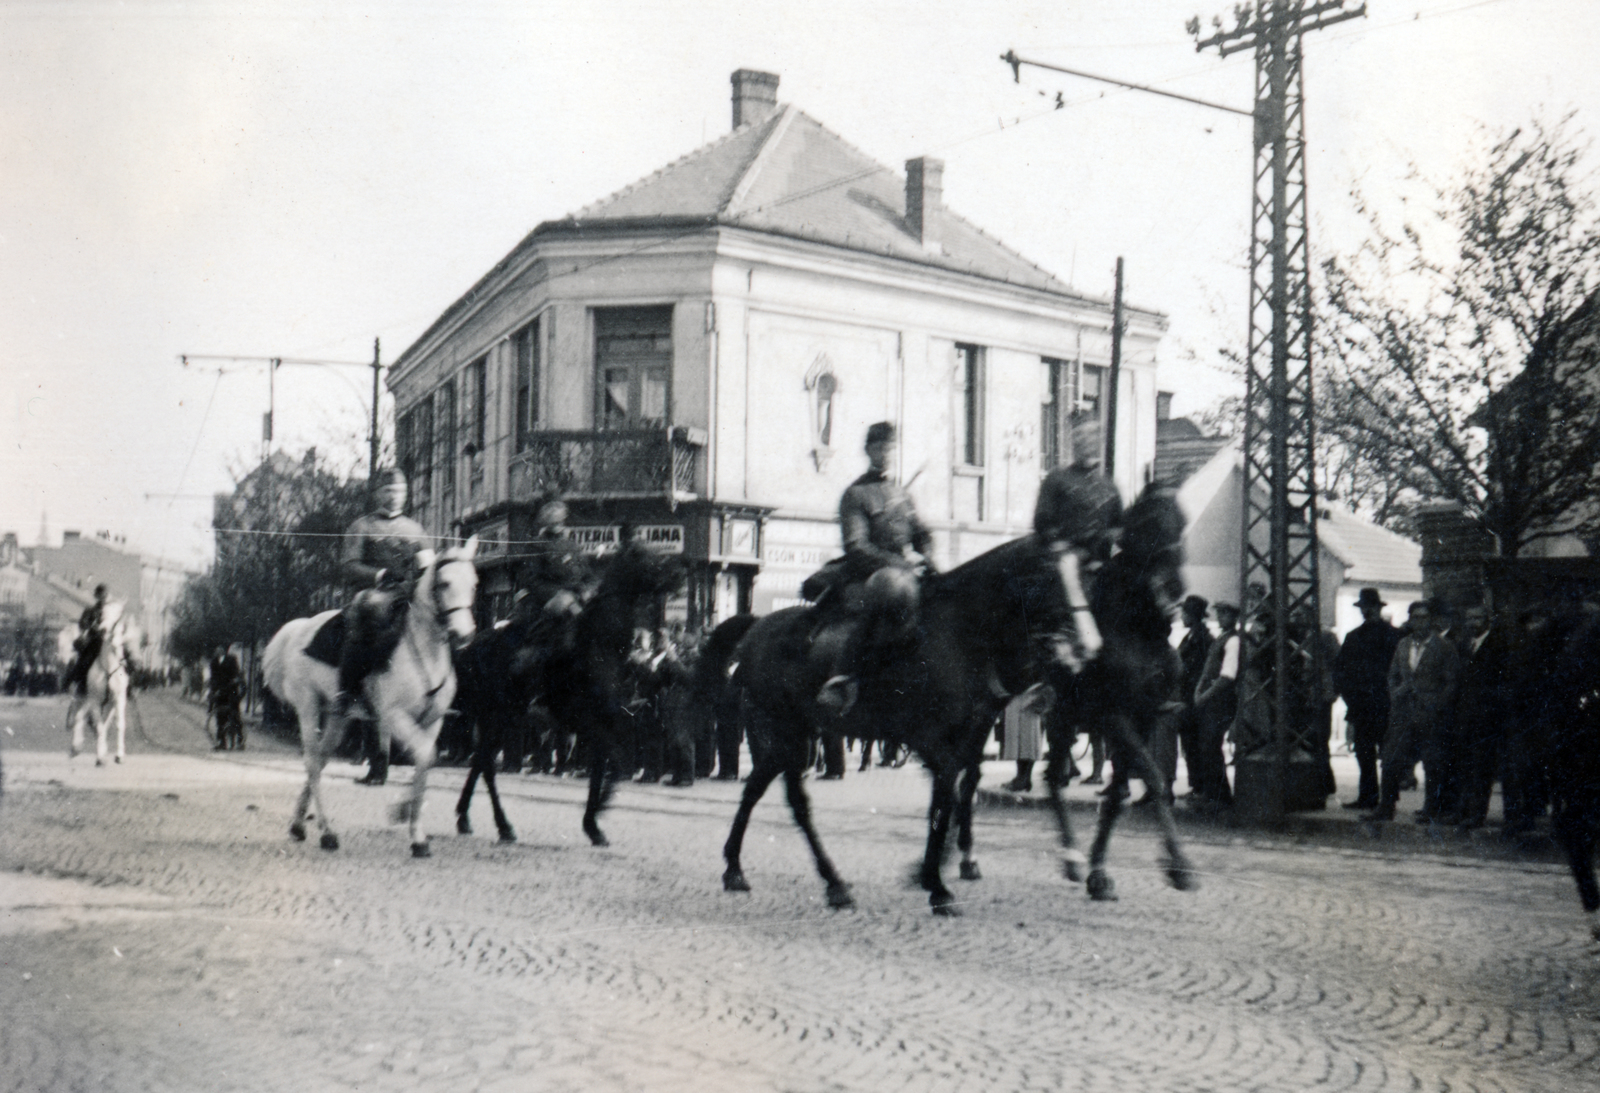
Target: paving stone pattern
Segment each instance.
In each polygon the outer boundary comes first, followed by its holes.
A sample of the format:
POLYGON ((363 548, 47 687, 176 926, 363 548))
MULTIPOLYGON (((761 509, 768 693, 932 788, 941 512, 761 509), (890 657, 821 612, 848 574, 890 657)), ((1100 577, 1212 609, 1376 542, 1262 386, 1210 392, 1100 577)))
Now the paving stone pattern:
POLYGON ((190 731, 179 712, 146 700, 144 748, 122 768, 98 770, 31 752, 7 753, 0 839, 0 1090, 452 1090, 652 1091, 1263 1090, 1585 1091, 1600 1088, 1600 964, 1566 875, 1554 866, 1210 839, 1192 847, 1204 887, 1182 894, 1163 886, 1149 825, 1132 824, 1112 847, 1121 902, 1094 904, 1060 876, 1043 815, 1027 810, 985 812, 978 827, 985 880, 961 886, 963 917, 937 920, 907 878, 923 842, 924 781, 917 770, 877 770, 811 786, 820 827, 861 908, 833 913, 778 792, 759 807, 745 847, 752 895, 722 893, 719 855, 739 786, 622 787, 606 823, 613 847, 593 850, 578 830, 582 787, 565 780, 504 776, 507 807, 523 841, 501 847, 480 803, 480 836, 454 836, 450 806, 462 772, 440 771, 427 810, 435 857, 417 862, 384 811, 400 789, 357 787, 347 765, 327 785, 327 803, 344 845, 333 854, 285 836, 296 789, 292 758, 269 749, 225 757, 180 754, 190 731))

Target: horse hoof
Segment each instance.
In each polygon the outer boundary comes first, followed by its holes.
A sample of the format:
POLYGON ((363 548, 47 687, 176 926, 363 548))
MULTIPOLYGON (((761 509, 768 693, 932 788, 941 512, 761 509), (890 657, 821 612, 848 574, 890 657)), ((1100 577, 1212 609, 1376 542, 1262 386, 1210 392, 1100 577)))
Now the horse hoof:
POLYGON ((408 823, 412 817, 411 801, 403 800, 389 807, 389 819, 392 824, 408 823))
POLYGON ((105 763, 103 758, 97 758, 95 762, 96 767, 104 767, 105 763))
POLYGON ((290 826, 289 833, 294 840, 302 842, 306 840, 306 829, 302 823, 296 822, 290 826))
POLYGON ((962 861, 960 864, 960 871, 959 875, 962 880, 973 881, 982 880, 982 875, 977 861, 962 861))
POLYGON ((123 761, 123 756, 118 755, 114 759, 115 764, 121 764, 123 761))
POLYGON ((931 909, 936 916, 945 917, 959 917, 961 912, 952 895, 946 892, 934 894, 930 899, 931 909))
POLYGON ((431 857, 431 850, 429 844, 425 841, 411 844, 411 853, 414 858, 427 858, 431 857))
POLYGON ((69 759, 76 758, 80 753, 78 748, 74 747, 69 747, 69 759))
POLYGON ((1199 881, 1198 877, 1188 863, 1183 861, 1176 861, 1168 865, 1166 872, 1170 884, 1178 891, 1193 891, 1199 889, 1199 881))
POLYGON ((509 844, 514 843, 518 840, 516 834, 512 828, 508 826, 499 831, 499 837, 498 841, 503 844, 509 844))
POLYGON ((724 890, 730 892, 743 892, 747 893, 751 891, 750 886, 741 871, 728 871, 723 876, 724 890))
POLYGON ((321 835, 320 842, 321 848, 328 851, 333 851, 339 849, 339 841, 336 835, 331 832, 326 832, 321 835))
POLYGON ((585 832, 594 847, 609 847, 609 841, 602 831, 597 827, 585 827, 585 832))
POLYGON ((1113 902, 1118 900, 1114 882, 1107 874, 1099 870, 1094 870, 1089 875, 1087 883, 1088 894, 1092 900, 1098 901, 1113 902))
POLYGON ((842 883, 828 885, 827 899, 829 907, 836 910, 847 909, 854 909, 855 903, 848 886, 842 883))
POLYGON ((1085 881, 1087 860, 1080 851, 1069 849, 1065 853, 1062 864, 1065 877, 1073 883, 1080 883, 1085 881))
POLYGON ((459 835, 471 835, 473 832, 469 817, 464 813, 459 813, 456 828, 459 835))

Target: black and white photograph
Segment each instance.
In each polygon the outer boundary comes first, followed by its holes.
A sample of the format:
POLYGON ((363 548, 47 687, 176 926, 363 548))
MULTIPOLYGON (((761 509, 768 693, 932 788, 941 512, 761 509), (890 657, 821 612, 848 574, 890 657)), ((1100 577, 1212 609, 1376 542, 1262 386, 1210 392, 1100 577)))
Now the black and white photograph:
POLYGON ((1600 1087, 1600 14, 1592 0, 1125 0, 700 0, 338 0, 0 0, 0 1093, 1025 1093, 1578 1093, 1600 1087))

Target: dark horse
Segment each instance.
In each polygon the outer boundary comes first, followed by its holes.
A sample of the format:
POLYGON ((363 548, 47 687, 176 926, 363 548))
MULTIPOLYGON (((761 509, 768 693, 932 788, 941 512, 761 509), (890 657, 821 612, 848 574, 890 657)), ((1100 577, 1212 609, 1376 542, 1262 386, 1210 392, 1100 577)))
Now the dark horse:
POLYGON ((596 820, 614 791, 618 745, 627 735, 625 707, 633 692, 626 664, 641 612, 681 585, 684 571, 676 560, 634 543, 600 561, 598 586, 566 630, 549 624, 523 628, 514 624, 497 630, 473 657, 469 683, 475 693, 465 703, 477 720, 472 767, 457 804, 458 832, 471 833, 468 813, 475 780, 481 776, 490 796, 501 841, 512 841, 516 837, 502 810, 494 780, 494 761, 519 717, 575 732, 587 753, 590 785, 582 827, 594 845, 608 845, 596 820))
MULTIPOLYGON (((974 783, 961 784, 962 773, 975 767, 993 723, 1010 698, 1043 680, 1052 659, 1046 648, 1069 611, 1060 571, 1061 547, 1042 534, 1031 534, 994 549, 925 583, 917 630, 862 686, 860 700, 844 719, 834 719, 814 701, 831 668, 832 650, 847 623, 820 623, 812 608, 790 608, 758 620, 733 652, 734 685, 740 688, 754 765, 725 847, 724 889, 748 891, 740 860, 742 840, 753 808, 777 775, 783 774, 794 818, 809 842, 832 907, 852 906, 849 890, 825 852, 813 824, 803 782, 812 737, 823 728, 905 744, 918 753, 933 778, 928 841, 918 877, 936 913, 953 914, 955 899, 940 876, 952 819, 962 819, 974 783)), ((1180 888, 1190 884, 1189 869, 1172 843, 1170 877, 1180 888)), ((1141 646, 1104 654, 1137 662, 1145 655, 1141 646)), ((1177 509, 1168 492, 1161 501, 1177 509)))
POLYGON ((1116 888, 1104 867, 1111 834, 1128 796, 1127 779, 1138 776, 1152 799, 1165 844, 1169 881, 1182 891, 1198 884, 1179 844, 1168 798, 1168 786, 1148 747, 1161 720, 1177 714, 1181 664, 1169 641, 1172 619, 1184 591, 1179 572, 1183 562, 1182 539, 1185 522, 1173 491, 1154 483, 1124 512, 1118 549, 1094 576, 1088 589, 1089 603, 1105 639, 1102 651, 1075 676, 1054 670, 1057 701, 1048 718, 1051 761, 1045 775, 1066 855, 1065 870, 1070 880, 1082 880, 1083 855, 1078 851, 1063 797, 1071 727, 1098 728, 1111 749, 1113 780, 1102 796, 1097 830, 1089 855, 1088 891, 1093 899, 1114 900, 1116 888))

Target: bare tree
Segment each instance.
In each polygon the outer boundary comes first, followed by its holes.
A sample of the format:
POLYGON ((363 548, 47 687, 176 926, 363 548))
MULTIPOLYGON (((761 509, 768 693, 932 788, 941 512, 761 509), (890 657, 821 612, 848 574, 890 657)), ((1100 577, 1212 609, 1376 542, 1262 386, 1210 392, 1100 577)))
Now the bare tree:
POLYGON ((241 642, 253 647, 265 642, 284 622, 335 606, 340 597, 339 555, 343 532, 365 508, 367 490, 365 480, 344 477, 312 448, 299 461, 279 454, 240 479, 231 497, 219 498, 212 522, 217 536, 217 560, 206 574, 190 579, 174 609, 175 621, 169 640, 171 653, 183 660, 198 659, 219 644, 241 642))
POLYGON ((1600 230, 1581 168, 1582 150, 1567 133, 1570 117, 1549 128, 1538 122, 1489 143, 1485 160, 1452 189, 1434 191, 1437 208, 1425 222, 1405 223, 1398 238, 1387 233, 1369 208, 1375 236, 1358 254, 1324 263, 1325 306, 1320 327, 1319 427, 1361 467, 1382 469, 1393 494, 1378 506, 1401 504, 1408 495, 1454 499, 1498 537, 1504 555, 1513 556, 1541 539, 1566 534, 1593 536, 1600 521, 1594 502, 1600 481, 1600 382, 1596 376, 1600 322, 1600 230))

